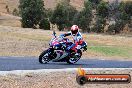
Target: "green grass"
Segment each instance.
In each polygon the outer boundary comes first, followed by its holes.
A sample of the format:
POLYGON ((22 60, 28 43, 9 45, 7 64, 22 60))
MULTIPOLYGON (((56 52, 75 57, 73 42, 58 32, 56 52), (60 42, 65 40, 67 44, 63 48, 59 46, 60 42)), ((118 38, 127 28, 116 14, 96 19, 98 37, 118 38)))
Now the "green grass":
POLYGON ((89 46, 88 49, 89 50, 93 52, 99 53, 107 56, 118 56, 126 58, 132 58, 132 47, 127 47, 113 46, 89 46))

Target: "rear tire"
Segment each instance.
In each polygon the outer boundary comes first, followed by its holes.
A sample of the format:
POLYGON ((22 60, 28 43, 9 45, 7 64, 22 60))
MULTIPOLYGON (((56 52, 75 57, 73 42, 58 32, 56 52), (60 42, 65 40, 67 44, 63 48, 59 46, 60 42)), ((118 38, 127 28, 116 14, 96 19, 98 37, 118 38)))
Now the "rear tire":
POLYGON ((42 52, 39 57, 39 61, 41 64, 45 64, 49 62, 49 57, 48 50, 46 50, 42 52))
POLYGON ((73 60, 76 58, 72 58, 70 57, 65 61, 69 64, 74 64, 81 58, 76 59, 78 60, 73 60))
POLYGON ((74 64, 81 58, 82 54, 82 52, 79 52, 79 56, 73 55, 76 57, 72 57, 68 56, 66 59, 66 62, 69 64, 74 64))

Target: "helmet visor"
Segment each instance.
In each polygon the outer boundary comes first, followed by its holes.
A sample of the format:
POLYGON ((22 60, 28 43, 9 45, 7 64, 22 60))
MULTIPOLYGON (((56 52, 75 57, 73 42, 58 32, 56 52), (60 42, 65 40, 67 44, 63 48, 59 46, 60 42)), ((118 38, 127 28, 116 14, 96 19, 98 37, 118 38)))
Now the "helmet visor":
POLYGON ((73 35, 76 35, 78 31, 79 30, 73 30, 75 31, 71 31, 73 35))

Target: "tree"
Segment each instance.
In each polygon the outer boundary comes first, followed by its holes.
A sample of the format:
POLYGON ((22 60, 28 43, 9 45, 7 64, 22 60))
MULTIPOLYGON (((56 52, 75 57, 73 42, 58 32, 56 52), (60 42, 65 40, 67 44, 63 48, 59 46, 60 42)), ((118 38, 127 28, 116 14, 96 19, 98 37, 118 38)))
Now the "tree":
POLYGON ((125 23, 129 23, 131 19, 132 13, 132 2, 130 1, 129 3, 129 1, 125 3, 123 2, 121 2, 119 6, 120 15, 120 19, 124 20, 125 21, 127 22, 125 23))
POLYGON ((20 0, 20 5, 19 5, 21 17, 22 17, 21 24, 22 22, 22 27, 27 28, 36 28, 36 24, 37 26, 40 22, 43 17, 44 19, 45 14, 44 11, 45 13, 44 4, 43 0, 20 0))
POLYGON ((96 5, 100 3, 102 0, 88 0, 91 2, 96 4, 96 5))
POLYGON ((102 1, 97 5, 97 9, 96 20, 95 18, 96 21, 94 26, 92 30, 93 31, 99 33, 103 33, 104 32, 104 28, 106 24, 106 21, 109 15, 109 10, 108 3, 103 1, 102 1))
POLYGON ((106 23, 106 19, 104 19, 104 18, 100 16, 100 18, 98 15, 98 19, 97 17, 96 22, 94 26, 91 31, 98 33, 103 33, 104 31, 104 27, 106 23))
POLYGON ((79 26, 83 31, 84 32, 90 32, 90 24, 93 16, 92 15, 92 7, 91 2, 87 1, 85 1, 84 4, 84 9, 76 14, 74 18, 74 24, 80 25, 79 26))
POLYGON ((119 31, 122 31, 124 27, 124 23, 125 24, 123 21, 119 20, 115 23, 116 24, 109 25, 107 32, 111 34, 116 34, 121 32, 119 31))
POLYGON ((70 27, 73 23, 72 19, 73 19, 74 16, 77 11, 76 9, 69 4, 69 0, 68 2, 64 1, 66 2, 62 2, 57 5, 50 19, 50 21, 52 24, 56 24, 58 27, 58 28, 60 31, 64 29, 64 27, 70 27))
MULTIPOLYGON (((122 2, 118 4, 115 4, 115 6, 112 5, 112 6, 114 10, 112 16, 114 18, 115 22, 115 24, 109 26, 108 31, 106 31, 110 33, 114 31, 115 34, 120 33, 122 30, 123 32, 123 30, 126 25, 126 24, 130 24, 131 20, 132 8, 131 9, 132 3, 132 2, 124 2, 126 3, 122 2)), ((116 3, 115 1, 114 3, 116 3)))
POLYGON ((89 0, 92 4, 92 8, 95 9, 97 8, 97 5, 103 0, 89 0))
POLYGON ((132 16, 132 1, 127 1, 125 4, 125 5, 124 9, 127 14, 132 16))
POLYGON ((50 23, 48 19, 43 19, 40 21, 39 28, 41 29, 50 30, 50 23))
POLYGON ((109 9, 108 4, 107 2, 102 1, 98 4, 97 9, 97 15, 103 17, 103 18, 108 17, 109 13, 108 11, 109 11, 108 7, 109 9))
POLYGON ((75 15, 77 12, 77 11, 73 6, 69 5, 68 4, 66 8, 65 8, 67 12, 66 13, 67 19, 67 23, 66 21, 65 27, 70 27, 74 24, 73 19, 75 15))
POLYGON ((61 31, 63 28, 63 24, 67 23, 66 22, 66 15, 65 17, 66 12, 64 10, 64 6, 63 5, 59 3, 55 9, 50 20, 52 22, 50 23, 57 24, 59 30, 61 31))

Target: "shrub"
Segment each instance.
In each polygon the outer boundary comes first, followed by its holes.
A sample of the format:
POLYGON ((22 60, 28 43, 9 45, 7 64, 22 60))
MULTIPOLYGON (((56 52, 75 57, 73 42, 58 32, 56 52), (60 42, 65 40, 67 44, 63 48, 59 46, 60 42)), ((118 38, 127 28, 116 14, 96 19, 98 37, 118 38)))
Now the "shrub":
POLYGON ((99 33, 103 33, 104 32, 104 28, 106 23, 106 19, 100 16, 98 16, 96 20, 96 22, 91 30, 93 32, 99 33))
POLYGON ((124 22, 120 20, 117 22, 115 23, 117 24, 113 24, 109 26, 107 32, 111 34, 112 33, 117 34, 121 32, 122 31, 123 31, 124 26, 125 28, 125 22, 124 22))
POLYGON ((79 26, 82 30, 84 32, 90 32, 90 24, 92 20, 93 15, 92 14, 92 6, 91 2, 87 1, 85 3, 84 1, 84 6, 85 8, 81 11, 77 13, 74 17, 74 24, 80 25, 79 26))
POLYGON ((50 19, 50 21, 52 24, 56 24, 57 25, 59 30, 61 31, 62 30, 66 27, 70 27, 73 23, 73 18, 75 14, 77 11, 76 9, 69 4, 69 0, 68 2, 64 1, 66 2, 59 3, 56 7, 50 19))
POLYGON ((50 21, 49 23, 48 19, 42 19, 40 22, 39 27, 40 29, 49 30, 50 30, 50 21))
POLYGON ((44 19, 45 12, 44 14, 45 10, 44 8, 44 4, 43 0, 20 0, 20 5, 19 5, 21 17, 22 17, 21 24, 22 22, 22 27, 27 28, 36 28, 36 24, 37 26, 40 22, 43 17, 44 19))

